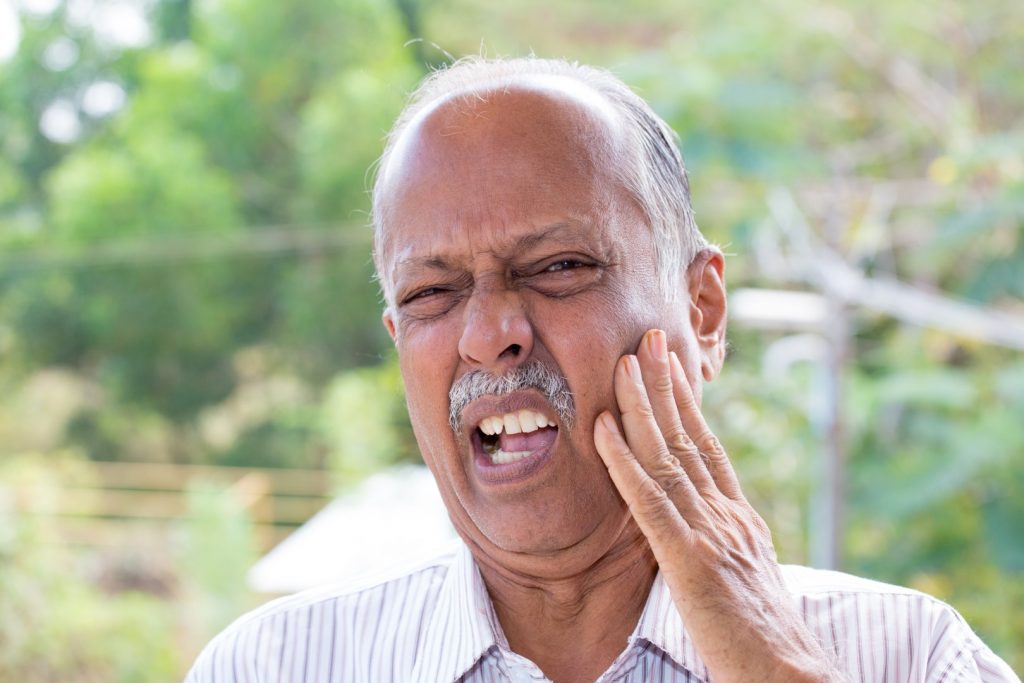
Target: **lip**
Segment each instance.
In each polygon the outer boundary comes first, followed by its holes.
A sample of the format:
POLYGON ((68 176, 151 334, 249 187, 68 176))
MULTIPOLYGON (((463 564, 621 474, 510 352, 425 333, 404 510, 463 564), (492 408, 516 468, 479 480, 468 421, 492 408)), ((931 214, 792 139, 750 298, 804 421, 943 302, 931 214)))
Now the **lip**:
POLYGON ((491 485, 508 484, 519 482, 531 477, 551 461, 561 434, 561 424, 548 402, 538 392, 527 390, 502 396, 486 396, 471 402, 463 412, 463 423, 473 455, 473 468, 480 482, 491 485), (500 464, 494 463, 484 451, 477 425, 485 417, 500 415, 525 409, 532 410, 542 414, 558 427, 559 431, 552 443, 528 456, 512 462, 500 464))

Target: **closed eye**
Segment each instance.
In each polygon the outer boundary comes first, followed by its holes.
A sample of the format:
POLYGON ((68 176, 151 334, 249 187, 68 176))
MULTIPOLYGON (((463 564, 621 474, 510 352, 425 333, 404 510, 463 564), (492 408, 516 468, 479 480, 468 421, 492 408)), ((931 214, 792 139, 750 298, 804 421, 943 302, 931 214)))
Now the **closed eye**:
POLYGON ((421 300, 440 294, 442 294, 450 290, 438 287, 429 287, 417 291, 404 298, 401 302, 401 304, 406 304, 414 301, 421 300))

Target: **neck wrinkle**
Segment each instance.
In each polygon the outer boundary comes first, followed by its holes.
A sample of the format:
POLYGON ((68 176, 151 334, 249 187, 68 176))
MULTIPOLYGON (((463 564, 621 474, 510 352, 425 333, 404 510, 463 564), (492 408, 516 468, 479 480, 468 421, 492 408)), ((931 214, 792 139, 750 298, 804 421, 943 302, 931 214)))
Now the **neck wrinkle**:
MULTIPOLYGON (((494 607, 494 612, 509 649, 542 665, 546 653, 557 652, 560 657, 607 659, 607 665, 624 649, 628 638, 638 623, 657 572, 657 564, 646 540, 631 519, 611 548, 583 571, 570 576, 541 576, 523 573, 497 563, 477 546, 470 546, 494 607)), ((542 561, 557 567, 558 558, 553 556, 542 561)))

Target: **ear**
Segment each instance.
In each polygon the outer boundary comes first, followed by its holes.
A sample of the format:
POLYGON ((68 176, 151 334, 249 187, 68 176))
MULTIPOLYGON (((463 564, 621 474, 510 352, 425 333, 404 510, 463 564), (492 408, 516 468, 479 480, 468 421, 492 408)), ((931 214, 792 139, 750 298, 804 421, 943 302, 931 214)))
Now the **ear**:
POLYGON ((390 307, 387 307, 383 312, 382 317, 382 321, 393 342, 396 342, 397 329, 396 328, 392 312, 390 307))
POLYGON ((727 300, 724 279, 724 258, 716 247, 708 247, 699 252, 688 267, 685 275, 690 304, 690 321, 700 352, 701 371, 705 381, 712 381, 720 371, 724 362, 726 347, 727 300))

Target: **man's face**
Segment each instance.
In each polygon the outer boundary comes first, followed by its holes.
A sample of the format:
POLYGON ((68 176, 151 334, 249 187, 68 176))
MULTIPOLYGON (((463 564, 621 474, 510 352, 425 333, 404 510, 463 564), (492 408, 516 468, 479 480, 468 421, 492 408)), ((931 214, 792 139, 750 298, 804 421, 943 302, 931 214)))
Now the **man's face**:
POLYGON ((393 295, 384 320, 397 345, 411 419, 424 459, 434 473, 456 528, 467 541, 490 555, 512 552, 547 555, 569 549, 590 548, 600 556, 622 537, 630 522, 593 443, 593 423, 600 411, 616 407, 611 383, 614 364, 622 354, 634 352, 641 335, 652 326, 666 329, 674 349, 686 349, 683 307, 668 305, 659 287, 651 233, 611 170, 625 162, 618 118, 595 94, 540 82, 436 105, 411 122, 396 146, 383 182, 387 230, 381 274, 393 295), (453 385, 473 370, 497 377, 533 361, 564 377, 574 398, 575 419, 568 425, 538 390, 529 389, 502 396, 485 395, 467 403, 458 432, 448 426, 449 393, 453 385))

